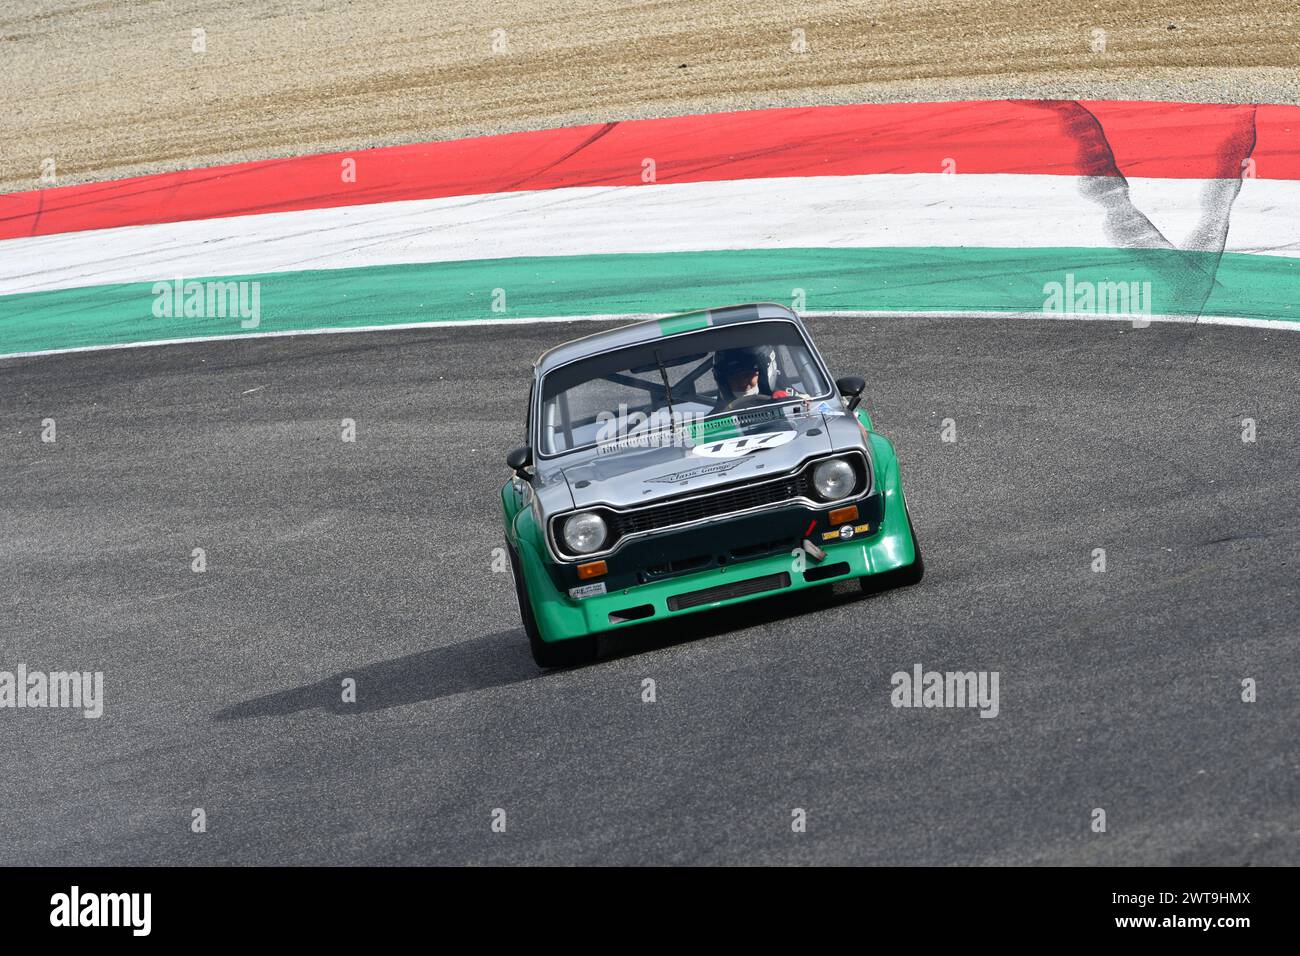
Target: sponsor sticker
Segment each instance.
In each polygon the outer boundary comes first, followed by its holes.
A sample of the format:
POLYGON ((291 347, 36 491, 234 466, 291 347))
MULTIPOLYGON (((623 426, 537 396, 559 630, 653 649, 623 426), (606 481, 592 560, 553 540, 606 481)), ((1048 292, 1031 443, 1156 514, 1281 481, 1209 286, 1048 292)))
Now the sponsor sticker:
POLYGON ((870 523, 855 525, 846 525, 834 530, 822 533, 822 540, 826 541, 831 540, 848 540, 859 534, 866 534, 870 532, 870 523))
POLYGON ((646 480, 646 483, 669 483, 684 482, 707 474, 724 473, 741 464, 741 458, 731 460, 671 473, 646 480))
POLYGON ((738 458, 758 450, 779 447, 792 441, 798 432, 792 430, 787 431, 769 432, 730 438, 698 445, 692 449, 692 454, 699 457, 727 459, 738 458))
POLYGON ((582 599, 607 593, 606 582, 598 582, 594 583, 570 588, 568 592, 570 597, 574 599, 582 599))

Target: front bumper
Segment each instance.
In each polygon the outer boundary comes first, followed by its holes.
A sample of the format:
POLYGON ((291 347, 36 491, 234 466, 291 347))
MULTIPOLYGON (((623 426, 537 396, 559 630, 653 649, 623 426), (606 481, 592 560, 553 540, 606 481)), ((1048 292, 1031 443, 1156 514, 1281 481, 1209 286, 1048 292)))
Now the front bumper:
POLYGON ((550 641, 597 633, 800 590, 830 582, 880 573, 911 565, 916 555, 901 493, 895 483, 860 500, 860 522, 870 528, 848 540, 823 540, 828 529, 827 511, 799 508, 753 515, 700 528, 687 535, 666 535, 660 539, 648 538, 640 548, 625 548, 610 559, 605 593, 579 599, 571 598, 568 590, 579 583, 573 566, 544 561, 531 562, 528 584, 542 639, 550 641), (807 535, 827 553, 823 562, 797 561, 792 552, 804 537, 811 520, 815 527, 807 535), (708 563, 693 565, 689 562, 702 559, 708 563))

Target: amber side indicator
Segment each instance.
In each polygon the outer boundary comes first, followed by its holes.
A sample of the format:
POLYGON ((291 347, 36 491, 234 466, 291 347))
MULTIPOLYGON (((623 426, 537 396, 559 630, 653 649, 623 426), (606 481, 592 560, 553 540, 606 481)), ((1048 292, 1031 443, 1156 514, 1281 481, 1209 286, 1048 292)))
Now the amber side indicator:
POLYGON ((848 523, 857 520, 859 516, 858 507, 855 505, 832 510, 829 514, 829 522, 833 525, 838 525, 848 523))
POLYGON ((607 573, 607 566, 605 561, 601 560, 577 565, 578 578, 584 580, 604 575, 607 573))

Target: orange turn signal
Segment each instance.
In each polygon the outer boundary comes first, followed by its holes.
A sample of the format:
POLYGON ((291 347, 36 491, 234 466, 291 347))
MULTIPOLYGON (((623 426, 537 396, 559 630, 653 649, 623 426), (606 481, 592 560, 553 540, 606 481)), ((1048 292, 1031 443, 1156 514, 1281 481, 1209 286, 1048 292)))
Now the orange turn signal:
POLYGON ((607 566, 605 561, 601 560, 577 565, 578 578, 584 580, 604 575, 607 573, 607 566))
POLYGON ((858 520, 859 514, 857 506, 853 505, 833 510, 829 514, 829 522, 833 525, 838 525, 847 523, 858 520))

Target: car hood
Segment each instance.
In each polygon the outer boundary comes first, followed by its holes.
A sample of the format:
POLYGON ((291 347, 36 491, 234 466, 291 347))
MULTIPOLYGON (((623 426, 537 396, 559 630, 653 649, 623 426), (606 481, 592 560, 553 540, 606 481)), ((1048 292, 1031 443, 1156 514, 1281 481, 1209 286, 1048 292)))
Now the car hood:
POLYGON ((709 422, 708 436, 662 447, 623 446, 592 453, 562 469, 577 508, 603 504, 624 508, 648 503, 664 497, 741 481, 778 476, 793 469, 808 458, 833 451, 832 436, 822 413, 756 421, 747 425, 733 419, 709 422))

